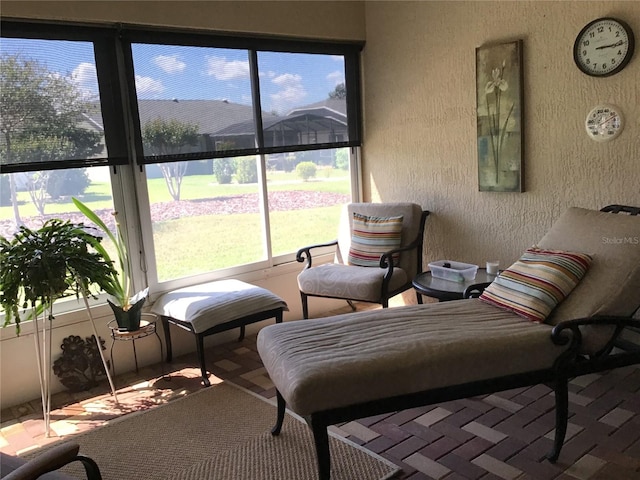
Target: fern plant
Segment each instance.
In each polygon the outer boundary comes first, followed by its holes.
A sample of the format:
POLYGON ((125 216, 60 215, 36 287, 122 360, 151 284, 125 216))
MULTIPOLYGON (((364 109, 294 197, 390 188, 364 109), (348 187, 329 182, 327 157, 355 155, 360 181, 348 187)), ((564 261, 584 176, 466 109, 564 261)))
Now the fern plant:
POLYGON ((101 238, 88 233, 83 225, 57 219, 52 219, 45 222, 40 229, 34 230, 22 226, 11 240, 0 236, 0 304, 5 312, 4 326, 14 322, 19 334, 21 318, 20 310, 30 308, 37 313, 44 311, 51 311, 52 304, 59 298, 74 294, 78 297, 82 293, 88 293, 93 284, 106 291, 111 288, 116 272, 111 262, 95 249, 88 248, 100 245, 101 238))

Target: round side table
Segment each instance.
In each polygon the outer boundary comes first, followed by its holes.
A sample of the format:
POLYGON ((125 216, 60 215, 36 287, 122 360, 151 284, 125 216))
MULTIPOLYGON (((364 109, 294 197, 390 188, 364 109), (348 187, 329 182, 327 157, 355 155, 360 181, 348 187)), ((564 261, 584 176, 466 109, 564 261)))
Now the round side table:
POLYGON ((418 303, 421 304, 422 300, 421 296, 423 295, 435 298, 442 302, 454 300, 463 299, 465 290, 469 287, 474 285, 487 286, 498 276, 488 274, 484 268, 480 268, 477 272, 476 276, 473 280, 469 280, 462 282, 457 282, 433 277, 430 271, 428 271, 418 274, 414 279, 412 283, 417 294, 418 303))
POLYGON ((160 348, 160 363, 162 376, 164 376, 163 353, 163 348, 161 339, 157 331, 156 325, 157 317, 153 314, 143 313, 139 329, 134 331, 130 331, 119 328, 115 319, 108 323, 112 340, 110 351, 111 367, 114 377, 116 374, 113 353, 113 349, 116 341, 131 341, 133 349, 136 373, 138 373, 138 365, 136 348, 135 343, 136 340, 150 336, 155 335, 158 340, 160 348))

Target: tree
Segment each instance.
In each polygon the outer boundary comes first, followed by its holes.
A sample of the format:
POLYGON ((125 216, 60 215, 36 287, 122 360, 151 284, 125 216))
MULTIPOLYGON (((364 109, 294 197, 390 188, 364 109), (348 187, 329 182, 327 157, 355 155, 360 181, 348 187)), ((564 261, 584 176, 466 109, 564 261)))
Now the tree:
MULTIPOLYGON (((198 134, 198 125, 180 122, 174 119, 169 120, 158 118, 145 123, 142 132, 143 147, 153 155, 168 155, 182 153, 186 147, 197 144, 198 134)), ((181 185, 187 166, 186 162, 159 163, 159 165, 170 194, 175 201, 180 201, 181 185)))
POLYGON ((341 84, 336 85, 335 89, 328 94, 330 99, 346 99, 347 92, 346 91, 345 84, 343 83, 339 83, 341 84))
MULTIPOLYGON (((50 71, 38 61, 25 59, 19 54, 12 55, 4 54, 0 58, 0 109, 2 113, 0 121, 0 133, 4 140, 0 154, 7 163, 38 161, 52 161, 70 158, 81 158, 93 155, 101 149, 99 133, 85 129, 80 126, 82 114, 89 110, 90 106, 89 100, 85 98, 69 76, 65 76, 50 71)), ((11 198, 16 225, 22 225, 17 202, 17 190, 14 175, 9 175, 11 198)), ((43 212, 46 199, 39 191, 30 190, 31 195, 40 211, 43 212)), ((39 190, 43 187, 42 182, 35 182, 32 187, 39 190)))

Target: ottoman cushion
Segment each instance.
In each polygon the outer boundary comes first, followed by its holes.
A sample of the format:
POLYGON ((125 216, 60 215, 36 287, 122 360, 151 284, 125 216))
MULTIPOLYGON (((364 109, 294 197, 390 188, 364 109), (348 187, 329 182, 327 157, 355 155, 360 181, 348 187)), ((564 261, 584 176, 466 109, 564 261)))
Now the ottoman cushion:
POLYGON ((154 302, 151 311, 156 314, 190 323, 195 334, 201 333, 214 326, 254 314, 280 308, 288 310, 286 302, 268 290, 234 279, 216 281, 173 290, 164 294, 154 302))

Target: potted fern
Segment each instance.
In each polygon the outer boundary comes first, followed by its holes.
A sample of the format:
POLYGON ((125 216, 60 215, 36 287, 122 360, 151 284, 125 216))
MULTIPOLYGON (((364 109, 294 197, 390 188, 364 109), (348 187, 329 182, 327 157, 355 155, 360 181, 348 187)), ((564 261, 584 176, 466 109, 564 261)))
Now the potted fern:
MULTIPOLYGON (((75 206, 109 238, 114 245, 117 257, 117 267, 113 272, 108 282, 101 287, 111 297, 108 302, 114 314, 119 328, 128 331, 134 331, 139 329, 142 309, 148 293, 148 288, 131 296, 131 277, 129 257, 126 243, 117 224, 116 225, 116 235, 111 231, 100 217, 85 204, 76 198, 72 198, 75 206)), ((111 257, 101 242, 95 241, 91 246, 108 262, 112 262, 111 257)))
MULTIPOLYGON (((10 241, 0 235, 0 302, 5 314, 4 327, 14 322, 19 335, 22 318, 34 320, 34 336, 45 423, 45 433, 49 435, 49 418, 51 398, 51 358, 52 354, 51 323, 54 318, 53 305, 58 299, 71 295, 82 296, 94 331, 96 343, 99 338, 87 299, 91 294, 90 289, 95 286, 104 290, 108 289, 116 272, 111 262, 103 257, 100 251, 88 247, 100 245, 101 238, 88 233, 83 224, 77 224, 57 219, 45 221, 41 228, 34 230, 22 226, 10 241)), ((114 397, 115 390, 101 346, 97 345, 114 397)))

